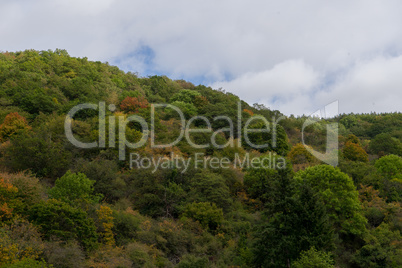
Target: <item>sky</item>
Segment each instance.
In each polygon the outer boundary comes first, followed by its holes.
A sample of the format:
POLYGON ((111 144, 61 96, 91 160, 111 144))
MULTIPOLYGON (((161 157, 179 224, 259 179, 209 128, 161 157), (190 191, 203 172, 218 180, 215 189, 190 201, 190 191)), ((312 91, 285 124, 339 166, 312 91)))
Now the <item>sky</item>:
POLYGON ((0 0, 0 51, 19 51, 27 49, 45 50, 58 48, 67 50, 71 56, 82 57, 115 65, 125 71, 137 72, 140 76, 165 75, 172 79, 184 79, 197 85, 202 84, 232 92, 250 104, 259 103, 288 115, 308 115, 330 103, 338 101, 340 113, 401 112, 402 100, 402 1, 381 0, 343 0, 333 1, 311 0, 292 1, 252 0, 247 1, 231 0, 186 0, 149 0, 145 1, 135 0, 0 0))

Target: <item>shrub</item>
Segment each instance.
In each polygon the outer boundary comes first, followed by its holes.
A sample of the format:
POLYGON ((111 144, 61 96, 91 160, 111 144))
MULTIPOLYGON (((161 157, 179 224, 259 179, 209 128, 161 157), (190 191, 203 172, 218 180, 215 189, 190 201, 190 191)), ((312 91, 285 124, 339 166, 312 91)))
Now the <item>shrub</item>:
POLYGON ((182 214, 186 217, 192 218, 193 220, 197 221, 205 228, 212 230, 216 230, 221 223, 223 219, 223 213, 222 209, 218 208, 215 203, 203 202, 198 203, 193 203, 188 205, 185 210, 186 211, 182 214))
POLYGON ((312 268, 334 268, 334 262, 332 259, 330 254, 323 251, 318 251, 313 247, 306 251, 302 252, 300 258, 296 261, 292 263, 292 267, 297 268, 303 268, 307 267, 312 268))
POLYGON ((57 199, 67 203, 73 204, 76 200, 86 200, 94 203, 99 201, 101 197, 100 195, 93 195, 93 186, 95 181, 88 179, 85 174, 81 173, 72 173, 71 171, 67 171, 65 175, 60 178, 56 180, 55 185, 48 193, 51 198, 57 199))
POLYGON ((93 220, 82 210, 71 206, 64 202, 52 199, 45 202, 41 202, 35 205, 27 212, 29 216, 29 220, 41 228, 45 238, 49 239, 54 236, 67 241, 71 239, 77 239, 84 248, 87 249, 95 247, 97 239, 96 228, 93 220))

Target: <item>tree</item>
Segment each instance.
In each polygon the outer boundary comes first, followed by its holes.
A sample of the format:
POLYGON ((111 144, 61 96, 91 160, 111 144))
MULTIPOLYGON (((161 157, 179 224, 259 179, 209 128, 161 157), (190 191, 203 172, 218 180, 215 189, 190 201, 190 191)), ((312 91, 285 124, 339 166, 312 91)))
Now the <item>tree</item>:
POLYGON ((29 135, 26 133, 19 135, 14 135, 11 139, 11 144, 5 148, 4 156, 3 160, 5 165, 13 171, 20 171, 31 170, 37 177, 45 177, 54 179, 64 174, 68 168, 68 167, 71 162, 72 156, 71 152, 65 149, 62 143, 52 140, 51 135, 46 135, 45 137, 39 134, 29 135))
POLYGON ((186 254, 188 255, 184 255, 182 259, 178 265, 175 267, 182 268, 204 268, 208 267, 208 259, 207 259, 204 257, 195 257, 197 256, 186 254))
POLYGON ((375 162, 375 166, 380 173, 386 178, 389 180, 399 177, 402 179, 401 174, 402 176, 402 157, 396 156, 398 155, 394 155, 390 155, 384 156, 379 159, 375 162))
POLYGON ((402 200, 402 158, 396 155, 388 155, 382 157, 376 161, 375 166, 379 173, 379 187, 381 191, 382 196, 386 197, 387 201, 390 202, 394 201, 398 202, 402 200))
POLYGON ((359 145, 361 145, 359 138, 353 134, 349 134, 346 140, 346 143, 349 142, 359 145))
POLYGON ((299 193, 295 194, 295 183, 289 178, 283 177, 273 185, 276 198, 264 212, 263 222, 257 227, 257 231, 255 235, 256 240, 253 247, 254 251, 254 264, 258 267, 290 267, 290 263, 298 258, 301 251, 314 247, 325 250, 332 249, 333 245, 333 237, 332 228, 327 219, 326 209, 317 196, 308 185, 303 185, 299 193))
POLYGON ((317 161, 315 157, 307 150, 303 144, 299 143, 295 145, 291 148, 291 149, 287 156, 291 160, 293 164, 298 164, 313 163, 317 161))
POLYGON ((12 215, 12 209, 13 211, 12 205, 10 208, 10 203, 13 203, 16 195, 18 191, 18 189, 11 184, 7 182, 2 178, 0 178, 0 221, 5 221, 11 219, 12 215))
POLYGON ((137 97, 132 97, 128 96, 121 102, 120 107, 120 109, 125 112, 137 113, 139 110, 140 109, 144 109, 149 107, 149 103, 148 102, 145 98, 141 96, 137 97))
MULTIPOLYGON (((178 108, 183 114, 186 119, 190 118, 196 115, 197 115, 197 108, 191 103, 189 103, 181 101, 174 101, 174 102, 170 104, 178 108)), ((166 113, 169 118, 179 118, 179 115, 177 111, 172 109, 172 108, 167 107, 165 110, 166 113)))
MULTIPOLYGON (((1 173, 0 178, 4 179, 3 183, 7 184, 9 188, 7 189, 13 191, 12 197, 10 201, 12 200, 12 205, 14 212, 18 214, 23 211, 29 209, 29 207, 42 200, 42 196, 44 191, 43 187, 37 178, 28 173, 21 173, 9 174, 11 173, 1 173)), ((7 194, 3 192, 1 195, 5 198, 7 194)), ((2 183, 2 179, 0 179, 0 186, 2 183)), ((0 203, 2 198, 0 196, 0 203)))
POLYGON ((220 175, 204 170, 204 171, 196 174, 192 179, 190 183, 190 190, 188 196, 189 196, 188 200, 191 202, 210 202, 214 203, 225 211, 229 211, 232 205, 232 202, 230 198, 230 192, 228 187, 225 183, 225 180, 220 175))
POLYGON ((373 229, 365 235, 364 240, 366 244, 362 248, 358 250, 355 256, 355 262, 361 267, 402 267, 402 245, 401 240, 402 238, 400 233, 398 230, 394 231, 391 230, 388 224, 382 223, 381 225, 373 229))
POLYGON ((113 213, 114 222, 113 228, 113 232, 115 235, 115 241, 118 246, 126 245, 137 237, 137 233, 140 225, 142 216, 138 212, 134 212, 130 207, 125 211, 118 211, 114 210, 113 213))
POLYGON ((351 141, 347 141, 345 145, 342 150, 343 154, 344 157, 349 160, 354 161, 368 162, 368 155, 360 145, 355 143, 351 141))
POLYGON ((369 146, 369 151, 374 154, 380 155, 380 156, 389 154, 393 154, 397 155, 402 156, 402 145, 401 141, 387 133, 381 133, 377 135, 370 141, 369 146))
POLYGON ((71 240, 66 242, 59 240, 54 240, 50 241, 45 241, 45 247, 44 254, 48 263, 54 267, 66 268, 75 267, 84 267, 85 255, 83 251, 82 247, 77 241, 71 240))
MULTIPOLYGON (((21 260, 32 259, 32 260, 37 259, 43 254, 44 246, 43 241, 42 243, 41 235, 36 227, 32 223, 20 218, 16 217, 10 223, 9 225, 4 225, 0 230, 0 267, 14 267, 9 265, 20 263, 21 260)), ((16 266, 15 267, 24 267, 22 266, 16 266)), ((24 266, 27 267, 32 267, 30 266, 24 266)))
POLYGON ((95 160, 89 161, 82 160, 77 162, 76 166, 74 169, 75 172, 80 172, 85 174, 90 180, 95 181, 94 186, 93 184, 95 194, 96 193, 102 194, 107 202, 111 202, 115 201, 124 196, 124 192, 123 189, 127 186, 125 181, 121 177, 119 173, 119 168, 116 162, 112 160, 108 160, 100 158, 96 158, 95 160))
MULTIPOLYGON (((271 151, 283 156, 285 156, 289 152, 290 146, 288 142, 288 138, 286 133, 282 126, 278 125, 270 124, 270 129, 266 132, 261 131, 259 132, 252 132, 248 133, 249 141, 253 144, 248 144, 247 142, 243 143, 250 147, 255 149, 252 145, 263 145, 267 144, 267 147, 257 149, 258 151, 263 152, 271 151)), ((262 129, 267 129, 266 124, 262 122, 250 125, 249 129, 253 129, 255 130, 259 129, 264 130, 262 129)))
POLYGON ((303 251, 301 254, 300 258, 296 261, 292 263, 292 267, 297 268, 303 268, 307 267, 312 268, 334 268, 334 262, 332 259, 330 254, 323 251, 319 251, 314 248, 315 247, 311 247, 308 251, 303 251))
POLYGON ((115 245, 114 235, 112 230, 114 226, 114 217, 112 216, 113 212, 109 207, 101 205, 99 209, 96 211, 97 213, 99 223, 101 231, 100 233, 102 242, 106 245, 110 245, 111 246, 115 245))
POLYGON ((35 205, 27 212, 29 221, 33 222, 37 226, 39 226, 46 239, 49 239, 54 236, 62 239, 66 241, 76 238, 85 249, 92 249, 96 244, 98 236, 97 237, 96 228, 93 219, 88 217, 87 213, 81 209, 73 207, 61 201, 53 199, 51 199, 45 202, 43 201, 35 205))
POLYGON ((102 196, 93 194, 94 189, 93 188, 95 181, 88 179, 85 174, 81 173, 72 173, 71 171, 67 171, 67 173, 60 178, 56 180, 55 185, 48 193, 51 198, 57 199, 70 204, 74 204, 78 200, 82 200, 92 202, 99 202, 102 196))
POLYGON ((188 205, 184 211, 183 216, 187 217, 199 222, 203 227, 209 230, 216 230, 223 220, 223 213, 222 209, 218 208, 215 203, 203 202, 195 202, 188 205))
MULTIPOLYGON (((274 191, 274 185, 279 181, 285 177, 293 177, 293 171, 291 163, 287 161, 281 164, 279 156, 273 156, 271 160, 272 163, 277 163, 274 167, 274 165, 270 168, 252 168, 248 169, 244 177, 244 185, 248 194, 249 194, 250 198, 260 200, 263 204, 267 203, 271 203, 276 194, 279 194, 274 191)), ((263 162, 266 156, 261 156, 260 158, 263 162)))
POLYGON ((196 97, 200 96, 200 93, 194 90, 184 89, 182 91, 181 89, 178 93, 174 94, 170 100, 170 102, 174 102, 178 101, 181 102, 190 103, 194 104, 196 97))
POLYGON ((295 179, 302 183, 308 183, 319 196, 326 206, 329 217, 334 226, 337 231, 346 234, 361 235, 365 230, 366 219, 364 217, 361 213, 361 205, 358 198, 358 192, 353 183, 352 179, 338 169, 328 165, 317 165, 319 166, 310 167, 303 171, 296 173, 295 179))
POLYGON ((25 131, 31 129, 31 128, 28 124, 25 118, 19 115, 18 112, 13 112, 15 113, 11 113, 6 116, 3 122, 0 126, 0 142, 4 142, 12 136, 17 133, 21 131, 25 131))
POLYGON ((53 266, 46 263, 45 261, 41 260, 40 261, 32 259, 25 258, 13 264, 8 264, 7 267, 10 268, 49 268, 53 267, 53 266))

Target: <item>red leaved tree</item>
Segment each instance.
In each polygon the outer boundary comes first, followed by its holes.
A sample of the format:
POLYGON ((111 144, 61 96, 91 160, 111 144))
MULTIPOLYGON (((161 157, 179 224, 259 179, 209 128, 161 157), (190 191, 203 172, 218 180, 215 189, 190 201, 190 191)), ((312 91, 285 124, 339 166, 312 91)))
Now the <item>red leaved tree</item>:
POLYGON ((120 109, 125 112, 133 112, 135 113, 139 111, 139 109, 148 108, 149 104, 147 100, 143 97, 142 96, 136 97, 130 97, 128 96, 122 101, 120 105, 120 109))

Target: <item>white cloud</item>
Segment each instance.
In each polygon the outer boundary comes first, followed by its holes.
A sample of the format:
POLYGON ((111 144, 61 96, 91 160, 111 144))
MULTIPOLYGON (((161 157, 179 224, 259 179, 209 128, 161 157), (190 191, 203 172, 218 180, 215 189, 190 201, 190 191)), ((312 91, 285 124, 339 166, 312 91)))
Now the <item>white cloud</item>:
POLYGON ((306 100, 318 85, 320 80, 320 75, 310 66, 305 63, 301 60, 291 60, 280 63, 271 69, 260 72, 251 73, 247 73, 229 82, 218 82, 211 85, 214 88, 224 88, 243 97, 244 100, 250 103, 265 103, 271 108, 279 109, 283 113, 292 113, 293 110, 303 108, 309 108, 304 106, 309 104, 306 100), (293 104, 300 103, 296 106, 293 104))
POLYGON ((318 92, 313 100, 317 103, 323 103, 339 99, 340 111, 343 112, 368 113, 373 112, 390 112, 401 111, 402 103, 402 77, 401 73, 402 67, 402 56, 396 57, 378 57, 371 60, 359 62, 346 74, 344 78, 327 90, 318 92))
MULTIPOLYGON (((318 0, 293 1, 255 0, 251 1, 207 0, 186 1, 182 0, 151 0, 147 1, 119 0, 81 0, 67 1, 47 0, 29 1, 5 0, 0 2, 0 50, 49 49, 66 48, 72 56, 87 57, 92 60, 110 61, 128 70, 146 75, 149 70, 175 78, 194 79, 204 79, 204 83, 218 84, 246 99, 263 99, 276 109, 282 109, 287 113, 309 112, 309 107, 317 107, 332 98, 347 99, 358 89, 350 87, 360 85, 355 73, 363 66, 382 58, 387 61, 389 56, 397 57, 402 54, 402 17, 400 13, 402 2, 397 0, 381 1, 369 0, 325 2, 318 0), (135 54, 144 46, 150 48, 154 56, 151 61, 143 61, 147 56, 135 54), (267 93, 265 82, 275 89, 267 93), (348 78, 336 77, 340 73, 345 74, 348 78), (255 87, 247 86, 249 80, 255 87)), ((363 103, 375 102, 374 109, 385 109, 375 92, 379 87, 373 87, 363 103)), ((389 88, 396 88, 398 84, 381 88, 382 100, 389 98, 392 102, 400 96, 389 88)), ((340 104, 346 111, 362 112, 370 110, 366 104, 358 103, 353 106, 340 104)), ((384 77, 393 70, 379 68, 378 72, 384 71, 384 77)), ((396 109, 390 104, 389 109, 396 109)), ((394 84, 400 80, 393 79, 394 84)))

